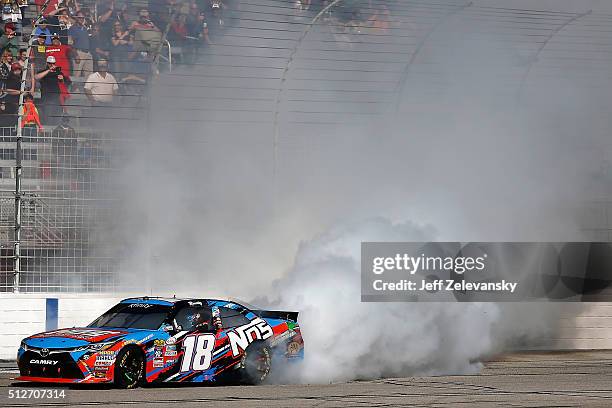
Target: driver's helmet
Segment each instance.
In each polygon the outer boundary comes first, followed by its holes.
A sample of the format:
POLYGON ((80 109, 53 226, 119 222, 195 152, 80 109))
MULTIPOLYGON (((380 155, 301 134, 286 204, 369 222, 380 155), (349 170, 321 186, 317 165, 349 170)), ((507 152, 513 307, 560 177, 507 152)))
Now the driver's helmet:
POLYGON ((190 323, 192 329, 194 329, 200 327, 205 324, 208 324, 209 327, 211 327, 210 316, 206 316, 200 312, 196 312, 186 316, 186 320, 190 323))

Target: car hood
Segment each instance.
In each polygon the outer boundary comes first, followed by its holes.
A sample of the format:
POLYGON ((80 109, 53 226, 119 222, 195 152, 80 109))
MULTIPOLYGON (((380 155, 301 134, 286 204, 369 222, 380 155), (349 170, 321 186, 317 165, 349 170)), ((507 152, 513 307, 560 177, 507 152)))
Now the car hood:
POLYGON ((158 332, 154 330, 116 328, 97 328, 87 327, 85 328, 71 328, 55 330, 39 333, 24 339, 25 344, 32 347, 47 348, 69 348, 85 346, 89 344, 95 343, 114 342, 128 337, 132 340, 141 341, 148 337, 153 338, 152 334, 158 332))

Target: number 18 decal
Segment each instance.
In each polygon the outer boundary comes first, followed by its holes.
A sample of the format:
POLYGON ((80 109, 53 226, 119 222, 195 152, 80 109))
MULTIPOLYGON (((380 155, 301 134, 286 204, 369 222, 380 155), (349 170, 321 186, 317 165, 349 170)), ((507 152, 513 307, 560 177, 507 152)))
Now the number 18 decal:
POLYGON ((193 371, 201 371, 210 368, 212 360, 212 353, 215 343, 215 335, 211 334, 199 334, 185 337, 182 347, 184 351, 180 372, 193 371))

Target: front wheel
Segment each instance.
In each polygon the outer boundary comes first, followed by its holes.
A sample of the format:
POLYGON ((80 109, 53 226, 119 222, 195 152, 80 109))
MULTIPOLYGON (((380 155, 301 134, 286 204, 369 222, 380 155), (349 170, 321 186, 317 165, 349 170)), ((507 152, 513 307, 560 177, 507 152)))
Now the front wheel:
POLYGON ((240 369, 240 379, 242 383, 254 385, 261 384, 269 375, 271 369, 272 359, 271 349, 266 345, 262 343, 253 343, 246 349, 241 362, 240 369))
POLYGON ((142 352, 140 350, 133 347, 129 347, 120 351, 115 362, 114 383, 117 387, 129 389, 136 388, 143 379, 144 367, 144 360, 142 352))

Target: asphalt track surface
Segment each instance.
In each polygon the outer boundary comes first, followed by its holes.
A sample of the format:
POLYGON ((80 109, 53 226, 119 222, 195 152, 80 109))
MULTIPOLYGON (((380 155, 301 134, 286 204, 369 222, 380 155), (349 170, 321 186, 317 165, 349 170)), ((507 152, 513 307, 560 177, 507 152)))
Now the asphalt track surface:
POLYGON ((16 375, 13 367, 0 368, 0 407, 49 406, 93 406, 116 407, 146 406, 151 407, 187 407, 204 405, 208 407, 378 407, 483 407, 501 406, 508 407, 612 407, 612 351, 589 351, 583 352, 528 353, 506 355, 486 363, 481 373, 476 375, 396 378, 317 385, 214 386, 160 387, 131 390, 118 390, 106 388, 52 388, 56 390, 65 390, 65 399, 8 399, 9 390, 25 390, 50 389, 48 385, 35 385, 15 383, 13 379, 16 375))

